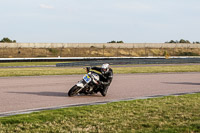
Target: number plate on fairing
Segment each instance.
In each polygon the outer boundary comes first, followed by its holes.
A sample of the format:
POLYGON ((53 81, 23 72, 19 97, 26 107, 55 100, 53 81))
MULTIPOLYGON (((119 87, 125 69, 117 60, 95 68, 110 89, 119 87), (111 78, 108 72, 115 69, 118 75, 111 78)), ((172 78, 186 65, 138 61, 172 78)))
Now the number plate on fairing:
POLYGON ((92 80, 91 79, 87 74, 85 75, 84 75, 83 79, 84 79, 86 83, 88 83, 92 80))

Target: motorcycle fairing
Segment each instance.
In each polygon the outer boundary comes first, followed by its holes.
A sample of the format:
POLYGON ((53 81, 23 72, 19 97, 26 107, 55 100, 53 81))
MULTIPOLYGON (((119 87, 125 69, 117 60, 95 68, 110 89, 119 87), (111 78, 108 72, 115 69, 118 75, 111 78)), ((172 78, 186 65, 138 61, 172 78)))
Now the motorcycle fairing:
POLYGON ((92 80, 91 79, 90 76, 87 74, 85 74, 83 78, 87 84, 88 83, 92 80))

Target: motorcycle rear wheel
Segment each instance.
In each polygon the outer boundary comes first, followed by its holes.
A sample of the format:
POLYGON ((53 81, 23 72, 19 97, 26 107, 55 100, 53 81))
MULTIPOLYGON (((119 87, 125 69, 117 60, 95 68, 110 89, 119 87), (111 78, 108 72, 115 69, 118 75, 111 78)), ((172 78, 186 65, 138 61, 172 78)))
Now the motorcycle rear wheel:
POLYGON ((70 97, 74 96, 78 94, 81 88, 82 87, 78 87, 77 85, 75 85, 69 90, 68 95, 70 97))

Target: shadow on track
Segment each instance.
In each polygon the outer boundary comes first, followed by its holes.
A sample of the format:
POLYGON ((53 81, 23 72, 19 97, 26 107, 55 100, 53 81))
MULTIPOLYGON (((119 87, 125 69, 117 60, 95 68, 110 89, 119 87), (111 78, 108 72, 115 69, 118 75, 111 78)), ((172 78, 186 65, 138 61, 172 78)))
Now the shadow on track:
MULTIPOLYGON (((60 92, 6 92, 9 93, 22 94, 35 95, 44 96, 48 96, 63 97, 69 97, 67 91, 66 93, 60 92)), ((72 96, 75 97, 87 97, 85 96, 94 97, 101 97, 103 96, 96 94, 88 95, 80 94, 82 95, 72 96)))
POLYGON ((168 84, 179 84, 192 85, 200 85, 200 83, 196 83, 188 82, 163 82, 161 83, 168 84))
POLYGON ((58 92, 6 92, 9 93, 22 94, 36 95, 45 96, 50 96, 63 97, 68 97, 68 93, 58 92))

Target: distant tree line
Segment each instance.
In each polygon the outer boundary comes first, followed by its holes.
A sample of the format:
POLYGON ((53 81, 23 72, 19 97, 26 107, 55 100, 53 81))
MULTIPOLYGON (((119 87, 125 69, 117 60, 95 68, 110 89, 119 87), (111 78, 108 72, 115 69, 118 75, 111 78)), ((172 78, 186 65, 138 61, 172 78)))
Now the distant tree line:
MULTIPOLYGON (((189 40, 180 39, 180 41, 176 40, 177 41, 171 40, 168 42, 168 41, 164 43, 191 43, 189 40)), ((200 42, 198 41, 194 42, 193 43, 194 44, 200 44, 200 42)))
POLYGON ((1 43, 16 43, 16 40, 12 40, 8 38, 4 37, 6 38, 3 38, 0 42, 1 43))
POLYGON ((194 44, 200 44, 200 42, 198 41, 194 42, 192 43, 194 44))
POLYGON ((112 40, 114 41, 106 42, 109 43, 125 43, 122 41, 116 41, 112 40))
MULTIPOLYGON (((189 43, 190 45, 191 42, 188 40, 180 39, 180 41, 176 40, 177 41, 171 40, 164 43, 189 43)), ((12 40, 6 37, 4 37, 1 41, 0 39, 0 43, 16 43, 16 40, 12 40)), ((106 43, 125 43, 121 40, 122 41, 116 41, 114 40, 106 43)), ((194 44, 200 44, 200 42, 198 41, 194 42, 193 43, 194 44)))

